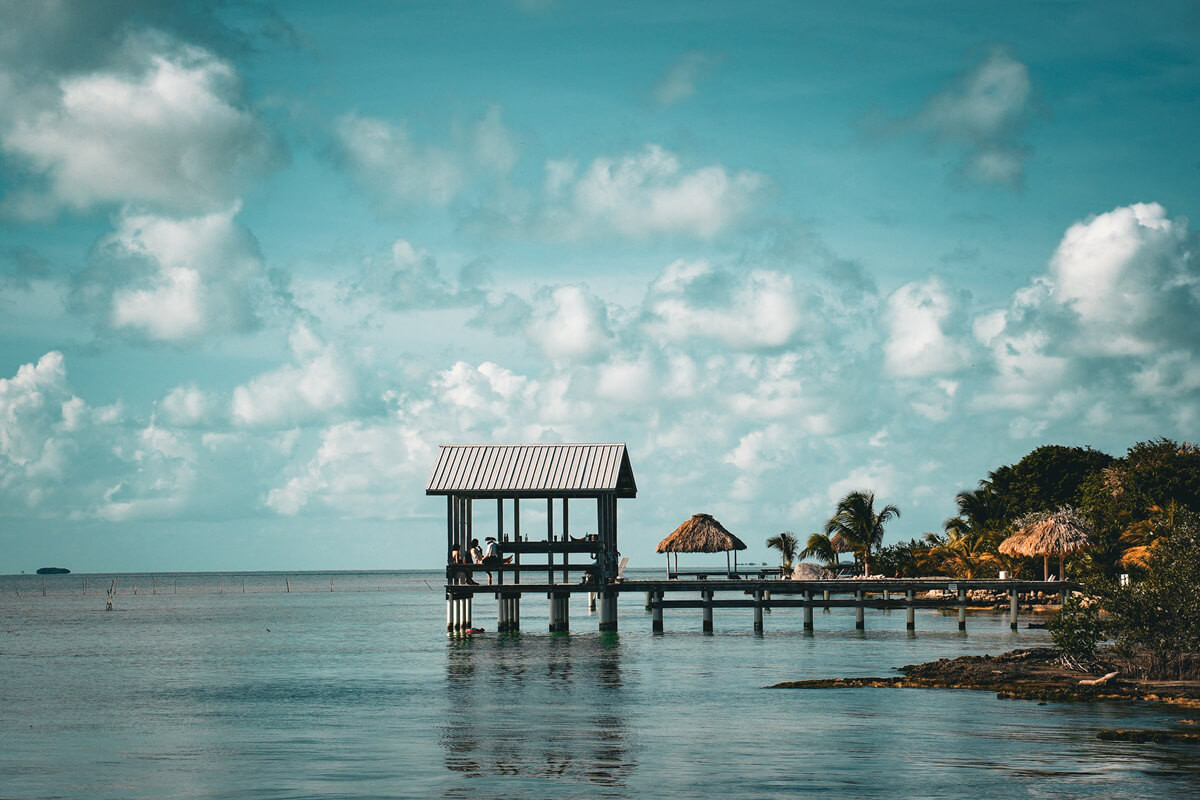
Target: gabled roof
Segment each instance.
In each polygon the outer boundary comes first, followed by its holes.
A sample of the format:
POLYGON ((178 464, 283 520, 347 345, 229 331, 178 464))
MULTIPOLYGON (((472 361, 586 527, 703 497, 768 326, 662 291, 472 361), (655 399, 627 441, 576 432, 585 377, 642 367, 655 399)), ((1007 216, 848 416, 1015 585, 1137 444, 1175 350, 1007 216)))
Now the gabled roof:
POLYGON ((624 498, 636 497, 637 488, 624 444, 545 444, 477 445, 454 444, 439 446, 438 459, 430 475, 426 490, 427 495, 453 495, 480 498, 559 497, 592 497, 609 494, 624 498))

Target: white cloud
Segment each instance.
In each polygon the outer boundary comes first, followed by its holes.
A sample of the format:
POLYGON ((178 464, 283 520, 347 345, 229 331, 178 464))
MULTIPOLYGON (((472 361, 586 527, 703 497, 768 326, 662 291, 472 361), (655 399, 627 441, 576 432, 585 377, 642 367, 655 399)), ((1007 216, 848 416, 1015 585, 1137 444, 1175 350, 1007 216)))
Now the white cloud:
POLYGON ((174 387, 161 401, 158 407, 171 424, 182 426, 195 426, 212 421, 217 409, 217 400, 212 394, 201 389, 194 385, 174 387))
POLYGON ((541 224, 546 233, 557 238, 582 238, 613 233, 638 238, 660 233, 674 233, 711 238, 737 221, 754 206, 767 184, 764 175, 746 170, 731 172, 717 165, 686 171, 677 156, 652 143, 638 153, 612 158, 596 158, 577 176, 568 161, 548 161, 546 167, 546 184, 551 196, 541 224))
POLYGON ((539 311, 526 327, 527 335, 546 355, 555 360, 589 360, 598 357, 611 345, 613 338, 606 305, 583 287, 563 286, 554 289, 541 298, 539 311))
POLYGON ((1020 181, 1031 149, 1019 142, 1033 111, 1033 86, 1028 67, 1002 48, 994 48, 979 62, 959 76, 946 88, 930 97, 919 112, 908 122, 911 128, 927 133, 936 143, 949 142, 962 147, 964 152, 960 168, 963 175, 978 182, 1017 185, 1020 181))
POLYGON ((122 214, 115 232, 101 239, 92 251, 89 268, 76 277, 72 298, 74 305, 98 318, 103 327, 156 342, 192 342, 210 334, 248 332, 259 324, 259 307, 268 291, 256 240, 246 229, 234 221, 238 206, 226 210, 197 217, 178 219, 148 214, 122 214))
POLYGON ((1200 332, 1200 277, 1195 248, 1185 221, 1168 219, 1165 208, 1156 203, 1141 203, 1115 209, 1070 226, 1050 262, 1049 279, 1054 285, 1053 300, 1077 313, 1080 327, 1076 345, 1081 351, 1107 355, 1146 355, 1168 341, 1195 343, 1200 332))
POLYGON ((505 176, 511 171, 519 158, 517 139, 504 124, 499 106, 492 106, 481 118, 467 128, 444 138, 444 145, 422 144, 417 141, 405 121, 394 123, 353 113, 345 114, 337 120, 334 131, 338 154, 351 173, 379 201, 389 207, 419 204, 446 206, 475 181, 489 175, 505 176))
POLYGON ((0 146, 7 157, 26 166, 44 185, 18 190, 7 202, 9 209, 25 216, 48 216, 63 207, 83 211, 100 205, 133 203, 174 212, 196 212, 227 206, 245 178, 265 173, 278 161, 278 150, 259 118, 243 103, 237 75, 230 64, 197 47, 171 46, 159 38, 128 39, 124 58, 138 65, 130 71, 100 71, 60 78, 55 92, 35 92, 8 99, 16 105, 0 138, 0 146))
POLYGON ((234 423, 245 426, 285 426, 320 419, 330 414, 345 411, 359 399, 357 381, 352 367, 338 348, 326 344, 306 325, 298 324, 291 334, 290 343, 295 362, 258 375, 245 384, 234 388, 230 412, 234 423))
POLYGON ((658 104, 664 106, 674 105, 694 95, 700 82, 705 79, 720 62, 719 58, 711 54, 697 51, 692 51, 685 54, 668 69, 655 84, 653 88, 653 97, 658 104))
POLYGON ((769 348, 788 344, 801 330, 802 314, 793 279, 785 273, 761 269, 739 276, 717 270, 705 261, 687 262, 679 260, 669 265, 653 283, 646 300, 647 328, 651 335, 663 341, 680 342, 692 339, 713 339, 740 349, 769 348))
POLYGON ((944 330, 954 311, 952 298, 940 279, 933 277, 926 280, 909 283, 899 288, 888 298, 884 315, 888 330, 888 337, 884 345, 885 364, 890 373, 899 377, 918 377, 953 372, 963 366, 968 356, 967 348, 944 330))

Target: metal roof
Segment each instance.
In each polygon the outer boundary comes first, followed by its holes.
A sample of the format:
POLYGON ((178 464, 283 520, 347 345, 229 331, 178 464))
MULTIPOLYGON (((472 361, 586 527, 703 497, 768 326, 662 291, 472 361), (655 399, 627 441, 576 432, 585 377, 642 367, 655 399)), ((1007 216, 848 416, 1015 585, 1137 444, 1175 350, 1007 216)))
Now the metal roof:
POLYGON ((590 497, 608 494, 629 498, 636 497, 637 488, 624 444, 544 444, 476 445, 452 444, 439 446, 438 459, 430 475, 426 490, 427 495, 455 495, 469 497, 590 497))

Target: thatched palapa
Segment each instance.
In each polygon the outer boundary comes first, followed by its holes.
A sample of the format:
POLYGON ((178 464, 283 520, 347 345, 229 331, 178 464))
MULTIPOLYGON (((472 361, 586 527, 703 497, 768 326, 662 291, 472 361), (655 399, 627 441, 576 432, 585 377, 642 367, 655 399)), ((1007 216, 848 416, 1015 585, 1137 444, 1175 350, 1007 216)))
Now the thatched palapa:
MULTIPOLYGON (((726 529, 722 524, 709 514, 695 514, 659 543, 656 552, 668 554, 668 568, 670 553, 676 553, 676 571, 678 571, 678 553, 707 553, 726 552, 728 569, 728 552, 747 549, 746 544, 726 529)), ((732 569, 736 570, 736 559, 732 569)))
POLYGON ((1090 543, 1089 534, 1086 522, 1070 509, 1061 509, 1056 512, 1035 517, 1024 527, 1001 543, 998 550, 1005 555, 1023 557, 1043 556, 1044 579, 1049 580, 1048 564, 1050 555, 1057 555, 1059 560, 1059 580, 1065 579, 1063 560, 1064 555, 1083 551, 1090 543))

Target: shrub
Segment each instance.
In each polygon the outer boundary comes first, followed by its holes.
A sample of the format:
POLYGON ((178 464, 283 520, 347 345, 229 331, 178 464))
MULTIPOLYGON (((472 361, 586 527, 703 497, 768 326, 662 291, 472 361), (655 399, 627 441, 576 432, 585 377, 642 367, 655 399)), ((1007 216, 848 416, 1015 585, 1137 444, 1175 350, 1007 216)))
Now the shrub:
POLYGON ((1073 669, 1088 670, 1097 663, 1097 646, 1108 637, 1095 603, 1085 603, 1078 597, 1072 597, 1066 602, 1061 610, 1047 624, 1052 640, 1060 653, 1060 659, 1063 665, 1073 669))

